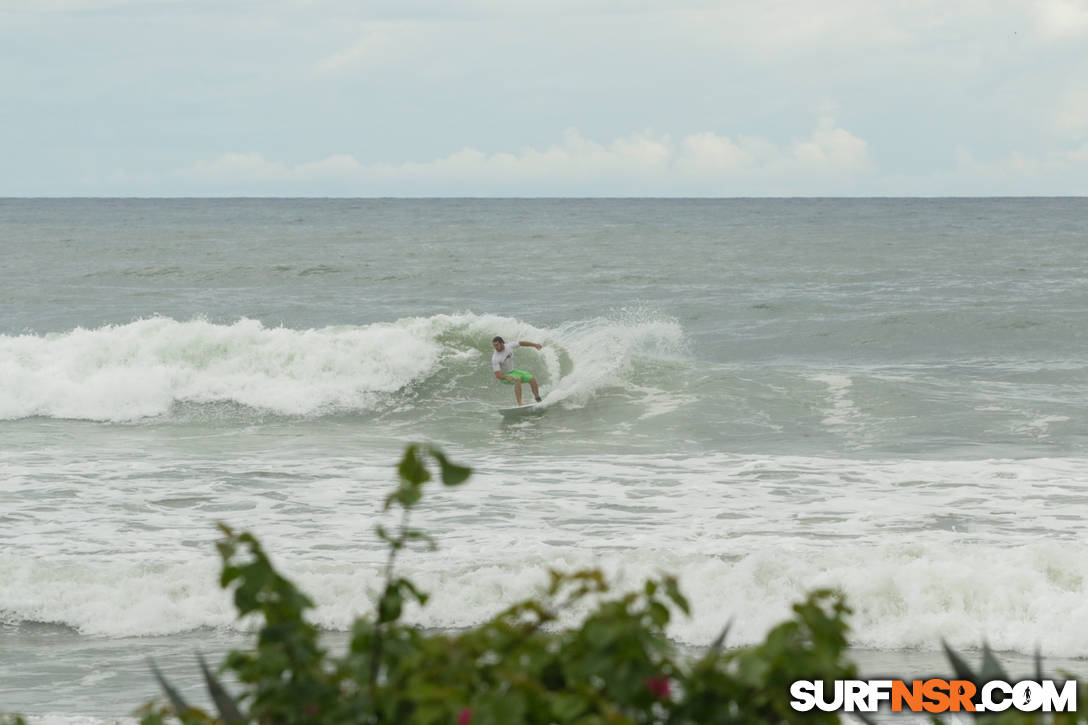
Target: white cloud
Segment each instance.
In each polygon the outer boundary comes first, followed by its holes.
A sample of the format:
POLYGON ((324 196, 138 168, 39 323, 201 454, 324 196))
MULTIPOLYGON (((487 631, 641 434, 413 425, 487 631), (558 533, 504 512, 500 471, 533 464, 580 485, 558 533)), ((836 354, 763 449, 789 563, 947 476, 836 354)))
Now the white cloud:
POLYGON ((742 138, 737 141, 711 133, 696 134, 686 138, 676 163, 680 170, 707 180, 753 178, 768 180, 779 178, 837 180, 861 175, 873 170, 867 142, 839 127, 829 118, 824 118, 809 138, 780 147, 760 138, 742 138))
POLYGON ((1046 37, 1055 38, 1073 37, 1088 35, 1088 0, 1044 0, 1034 4, 1036 16, 1041 33, 1046 37))
POLYGON ((926 175, 878 174, 867 142, 824 118, 807 138, 779 145, 763 138, 731 137, 711 132, 693 133, 677 140, 666 134, 636 133, 605 143, 592 140, 571 129, 560 142, 546 148, 493 153, 467 148, 428 162, 362 163, 353 155, 342 154, 295 165, 269 160, 258 154, 228 154, 183 171, 179 178, 188 184, 183 193, 202 195, 427 196, 800 196, 863 195, 920 196, 1088 195, 1088 142, 1040 155, 1014 151, 997 158, 981 160, 965 147, 957 148, 946 169, 926 175))
MULTIPOLYGON (((1088 0, 919 0, 907 4, 861 0, 514 0, 231 0, 0 0, 0 42, 14 50, 0 72, 7 94, 6 193, 101 194, 106 193, 443 194, 723 194, 874 194, 907 180, 903 193, 930 193, 932 179, 958 183, 969 171, 956 166, 955 148, 965 144, 987 162, 1021 156, 1049 164, 1088 139, 1088 0), (840 117, 811 128, 799 125, 816 116, 840 117), (140 176, 147 184, 125 186, 107 181, 140 176), (561 134, 564 122, 593 132, 561 134), (214 158, 212 149, 251 151, 214 158)), ((1083 189, 1076 166, 1065 166, 1075 189, 1083 189)))
POLYGON ((226 189, 231 193, 253 194, 274 193, 308 194, 363 195, 655 195, 731 195, 826 194, 830 185, 848 183, 872 170, 867 142, 824 118, 808 138, 781 145, 759 138, 734 139, 711 132, 692 134, 675 143, 669 134, 635 133, 603 144, 586 138, 574 130, 567 131, 562 142, 541 150, 527 147, 519 152, 488 153, 471 147, 429 162, 381 163, 363 164, 351 155, 342 154, 294 166, 268 160, 259 154, 229 154, 197 164, 180 175, 187 181, 202 186, 194 191, 204 194, 226 189))
POLYGON ((348 47, 322 59, 316 65, 318 72, 333 73, 381 69, 404 58, 427 54, 438 45, 438 26, 432 23, 406 22, 372 22, 363 24, 359 39, 348 47))
POLYGON ((800 163, 818 169, 832 167, 840 171, 857 171, 868 170, 870 163, 867 142, 840 128, 835 126, 832 119, 826 118, 821 120, 819 127, 814 131, 811 138, 794 145, 792 156, 800 163))

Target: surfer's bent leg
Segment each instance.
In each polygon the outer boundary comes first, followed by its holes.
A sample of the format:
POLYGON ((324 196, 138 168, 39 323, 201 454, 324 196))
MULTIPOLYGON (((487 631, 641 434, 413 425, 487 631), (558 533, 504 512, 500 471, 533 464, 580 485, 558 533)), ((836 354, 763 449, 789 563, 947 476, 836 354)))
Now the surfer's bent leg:
POLYGON ((516 377, 514 383, 514 388, 516 400, 518 406, 522 405, 521 379, 516 377))
POLYGON ((536 401, 540 403, 541 399, 539 392, 538 384, 534 375, 529 381, 531 388, 533 394, 536 401))

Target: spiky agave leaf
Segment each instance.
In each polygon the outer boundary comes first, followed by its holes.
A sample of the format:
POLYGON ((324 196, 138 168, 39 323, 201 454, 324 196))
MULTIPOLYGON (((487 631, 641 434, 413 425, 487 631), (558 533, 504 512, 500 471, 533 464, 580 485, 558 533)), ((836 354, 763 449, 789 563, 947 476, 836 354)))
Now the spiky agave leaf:
POLYGON ((987 642, 983 642, 982 659, 980 677, 982 681, 996 680, 1000 680, 1008 682, 1013 681, 998 660, 989 646, 987 642))
POLYGON ((952 666, 954 672, 959 679, 967 680, 973 682, 978 682, 979 678, 967 663, 946 641, 942 639, 942 646, 952 666))
POLYGON ((180 694, 166 679, 152 658, 148 660, 153 673, 169 700, 176 713, 180 715, 190 710, 190 707, 185 701, 180 694))
POLYGON ((242 713, 236 702, 229 694, 217 677, 210 670, 202 654, 198 653, 198 661, 204 676, 208 691, 218 710, 220 719, 229 725, 248 722, 249 718, 242 713))
POLYGON ((711 644, 708 650, 708 654, 720 652, 724 646, 727 637, 733 623, 733 619, 731 617, 721 632, 711 644))

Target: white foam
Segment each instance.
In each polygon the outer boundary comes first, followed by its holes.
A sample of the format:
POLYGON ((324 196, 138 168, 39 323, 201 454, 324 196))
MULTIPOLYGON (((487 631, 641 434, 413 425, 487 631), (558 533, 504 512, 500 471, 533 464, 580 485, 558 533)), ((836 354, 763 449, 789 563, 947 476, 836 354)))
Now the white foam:
MULTIPOLYGON (((1088 548, 1042 543, 1014 548, 943 543, 910 547, 901 543, 859 551, 840 546, 810 547, 768 546, 734 558, 665 550, 644 544, 623 550, 582 551, 577 548, 547 546, 522 537, 519 545, 531 553, 498 555, 495 551, 476 556, 465 550, 445 550, 431 561, 407 556, 400 570, 433 596, 426 608, 410 610, 407 620, 431 627, 467 627, 540 590, 549 569, 604 568, 620 592, 637 588, 644 579, 665 572, 677 573, 695 612, 693 618, 677 617, 670 634, 692 645, 707 645, 730 619, 732 644, 757 642, 769 628, 790 615, 789 606, 815 587, 842 589, 855 613, 850 619, 852 645, 884 649, 937 647, 942 637, 960 647, 975 647, 985 640, 996 648, 1030 653, 1037 645, 1050 656, 1080 656, 1088 646, 1088 635, 1079 624, 1087 613, 1088 548)), ((68 624, 87 634, 112 636, 163 635, 205 627, 238 627, 227 594, 216 589, 216 573, 196 560, 151 574, 89 564, 77 578, 41 567, 50 581, 34 588, 26 579, 5 579, 23 592, 23 603, 4 595, 2 607, 19 609, 21 617, 68 624)), ((373 594, 380 585, 379 567, 291 560, 283 567, 320 605, 311 618, 322 627, 346 631, 355 616, 372 610, 373 594)), ((582 606, 567 621, 586 612, 582 606)), ((500 535, 505 546, 516 543, 500 535)))
POLYGON ((562 341, 574 364, 573 369, 548 396, 551 403, 563 401, 576 405, 583 404, 601 390, 628 386, 632 365, 641 358, 674 359, 682 357, 685 352, 684 333, 679 323, 636 310, 622 312, 615 318, 598 318, 589 321, 569 324, 558 329, 556 336, 562 341))
POLYGON ((265 327, 257 321, 244 319, 227 326, 199 320, 183 322, 157 317, 131 323, 45 336, 0 336, 0 372, 6 384, 0 388, 0 418, 12 419, 31 416, 121 421, 168 413, 175 402, 230 402, 283 414, 310 414, 331 406, 367 409, 378 396, 401 388, 434 368, 440 347, 405 325, 377 325, 299 330, 265 327))
POLYGON ((1071 419, 1067 416, 1058 416, 1042 416, 1030 421, 1023 426, 1022 430, 1029 433, 1035 437, 1041 439, 1049 437, 1051 426, 1056 423, 1064 423, 1071 419))
MULTIPOLYGON (((692 602, 696 617, 677 621, 673 635, 691 644, 707 644, 732 616, 734 643, 757 641, 809 588, 827 586, 843 589, 854 609, 852 643, 871 648, 936 647, 941 636, 960 646, 977 646, 984 636, 995 647, 1031 654, 1037 644, 1050 656, 1075 656, 1088 648, 1088 635, 1080 624, 1088 609, 1088 555, 1080 529, 1088 508, 1082 488, 1088 465, 1083 458, 979 461, 857 460, 710 454, 698 457, 617 455, 494 457, 473 461, 477 472, 465 488, 431 491, 412 522, 436 535, 442 548, 434 554, 405 554, 400 569, 434 596, 426 608, 410 612, 410 620, 438 628, 470 625, 535 591, 547 568, 602 567, 626 589, 661 571, 675 573, 692 602)), ((13 498, 0 561, 0 611, 7 620, 59 622, 90 634, 116 636, 175 633, 202 627, 237 627, 228 597, 217 588, 212 520, 232 517, 260 535, 277 564, 320 604, 314 620, 338 630, 371 606, 385 555, 373 532, 390 467, 356 456, 302 462, 269 454, 218 463, 228 479, 256 469, 291 480, 290 501, 249 488, 230 489, 200 479, 206 463, 192 460, 192 479, 172 481, 169 494, 194 501, 182 510, 156 503, 165 493, 153 459, 133 477, 125 461, 73 463, 66 473, 78 481, 93 473, 100 485, 83 496, 39 501, 13 498)), ((20 488, 20 479, 0 472, 1 485, 20 488)))
POLYGON ((479 362, 482 377, 490 372, 483 355, 493 334, 545 343, 543 351, 526 351, 544 366, 543 377, 555 387, 552 403, 571 398, 583 401, 605 386, 617 384, 633 359, 658 347, 675 346, 682 334, 677 323, 649 320, 601 319, 550 329, 535 327, 508 317, 466 314, 401 319, 395 322, 301 330, 268 327, 247 318, 228 325, 199 320, 182 322, 160 317, 90 330, 78 329, 61 334, 0 336, 0 420, 36 416, 118 422, 168 414, 177 403, 231 403, 284 415, 315 415, 331 410, 374 410, 394 393, 441 372, 443 365, 479 362), (563 378, 563 355, 569 359, 571 371, 563 378))
POLYGON ((646 410, 639 417, 640 421, 671 413, 683 407, 697 402, 698 398, 694 395, 678 394, 651 387, 633 385, 629 385, 628 389, 641 395, 640 405, 646 410))
POLYGON ((860 413, 849 396, 853 382, 851 378, 845 375, 820 374, 811 376, 812 380, 822 383, 827 386, 830 399, 830 407, 823 422, 826 426, 845 426, 855 424, 860 413))

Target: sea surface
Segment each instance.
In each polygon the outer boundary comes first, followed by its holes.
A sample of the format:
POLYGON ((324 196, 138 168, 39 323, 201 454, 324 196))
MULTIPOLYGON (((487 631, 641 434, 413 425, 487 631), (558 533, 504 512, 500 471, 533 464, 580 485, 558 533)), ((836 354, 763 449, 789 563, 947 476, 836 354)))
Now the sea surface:
POLYGON ((941 638, 971 653, 985 641, 1016 662, 1036 652, 1088 674, 1088 355, 1088 199, 660 200, 0 200, 0 710, 19 711, 43 722, 90 723, 127 715, 158 692, 146 663, 150 656, 198 701, 197 651, 217 655, 247 638, 217 580, 216 522, 256 532, 279 566, 319 603, 313 615, 334 643, 372 603, 386 553, 373 532, 405 443, 430 440, 475 472, 463 488, 429 490, 414 521, 438 538, 439 551, 404 555, 400 569, 433 598, 408 619, 433 629, 470 626, 537 590, 550 568, 601 567, 624 589, 662 571, 676 574, 695 611, 670 633, 682 647, 705 647, 732 618, 731 644, 756 643, 812 587, 838 587, 853 607, 851 639, 869 668, 905 678, 939 671, 941 638), (509 425, 497 413, 514 395, 491 375, 490 338, 542 343, 516 352, 517 366, 536 373, 546 394, 546 414, 509 425))

